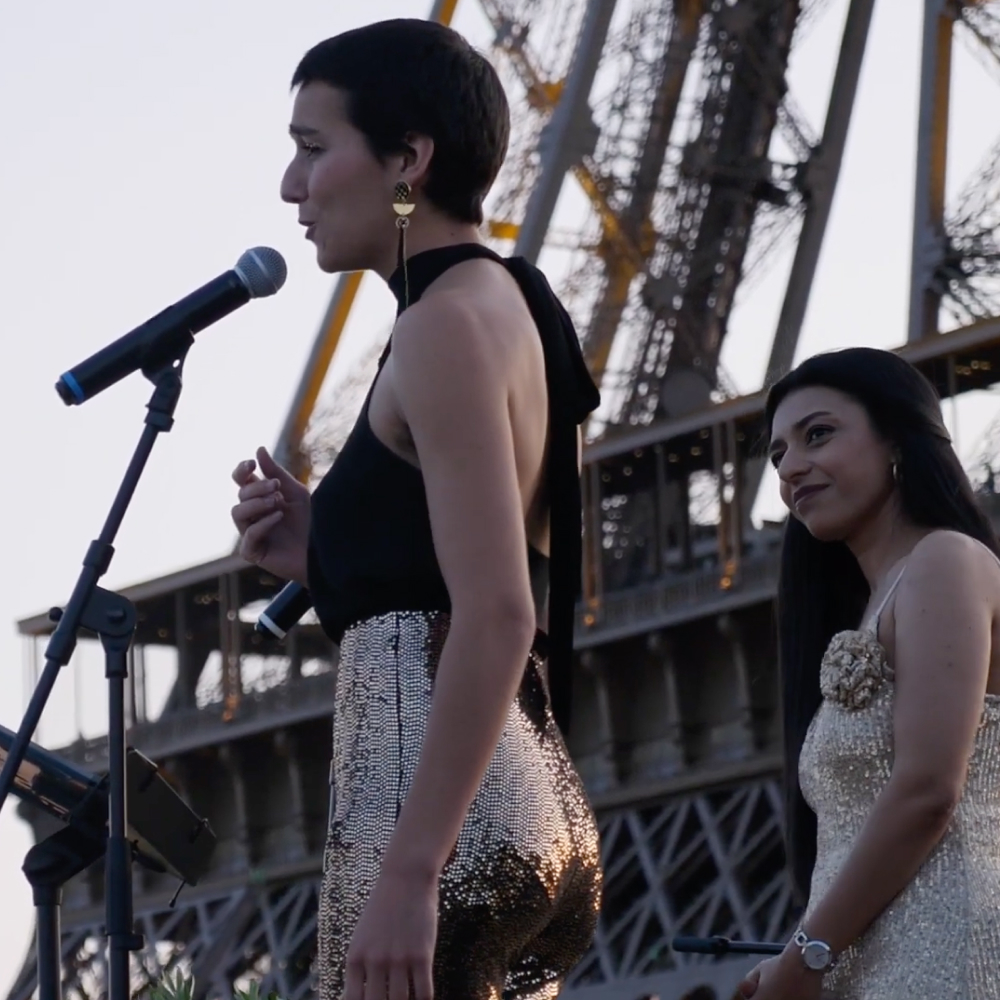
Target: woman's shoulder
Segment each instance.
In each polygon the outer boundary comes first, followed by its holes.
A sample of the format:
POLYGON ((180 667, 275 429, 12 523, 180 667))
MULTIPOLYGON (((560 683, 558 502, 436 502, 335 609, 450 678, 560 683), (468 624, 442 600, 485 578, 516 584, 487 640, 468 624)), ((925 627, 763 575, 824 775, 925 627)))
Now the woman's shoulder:
MULTIPOLYGON (((995 591, 990 599, 1000 599, 1000 560, 986 544, 962 532, 949 529, 938 529, 930 532, 918 541, 907 559, 900 583, 900 598, 904 600, 909 595, 948 591, 959 585, 964 591, 972 582, 995 591)), ((989 595, 989 591, 983 591, 983 596, 989 595)))
MULTIPOLYGON (((399 317, 393 331, 393 349, 398 364, 433 370, 437 379, 445 381, 457 375, 482 369, 497 377, 498 371, 518 362, 525 347, 542 349, 530 312, 514 283, 510 288, 486 281, 486 289, 462 282, 441 286, 415 303, 399 317)), ((466 261, 454 268, 478 265, 503 271, 502 265, 489 260, 466 261)))
POLYGON ((438 371, 443 375, 450 369, 466 367, 487 361, 490 347, 489 326, 483 310, 470 295, 444 293, 427 296, 409 307, 398 319, 393 330, 393 352, 397 364, 415 364, 438 371))
POLYGON ((950 529, 936 529, 929 532, 916 543, 908 559, 908 566, 930 568, 943 568, 954 567, 967 569, 973 566, 981 566, 1000 570, 1000 562, 997 555, 983 542, 961 531, 950 529))

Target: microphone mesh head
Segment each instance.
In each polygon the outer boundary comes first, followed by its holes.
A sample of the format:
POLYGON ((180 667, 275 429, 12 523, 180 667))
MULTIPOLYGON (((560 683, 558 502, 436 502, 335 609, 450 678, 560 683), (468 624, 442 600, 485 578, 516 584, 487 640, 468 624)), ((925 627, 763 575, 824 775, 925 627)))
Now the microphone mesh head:
POLYGON ((243 252, 234 269, 249 291, 251 298, 271 296, 283 286, 287 276, 287 266, 281 254, 270 247, 257 247, 243 252))

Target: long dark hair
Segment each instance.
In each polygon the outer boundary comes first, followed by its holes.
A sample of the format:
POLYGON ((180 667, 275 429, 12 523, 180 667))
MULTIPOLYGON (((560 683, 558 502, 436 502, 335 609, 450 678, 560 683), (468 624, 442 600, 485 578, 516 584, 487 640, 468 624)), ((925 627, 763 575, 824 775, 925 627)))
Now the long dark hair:
MULTIPOLYGON (((900 500, 904 514, 920 527, 952 529, 975 538, 1000 556, 1000 543, 985 513, 979 507, 943 422, 940 401, 934 387, 919 371, 893 353, 869 348, 852 348, 810 357, 769 390, 765 412, 769 436, 777 407, 791 392, 814 385, 841 391, 864 407, 875 431, 892 446, 898 458, 900 500)), ((816 818, 802 797, 798 779, 798 758, 810 722, 820 704, 819 669, 825 649, 836 632, 858 627, 870 594, 868 583, 845 543, 817 541, 799 520, 789 516, 785 530, 778 593, 778 631, 783 700, 787 845, 794 886, 802 901, 807 898, 816 854, 816 818)))

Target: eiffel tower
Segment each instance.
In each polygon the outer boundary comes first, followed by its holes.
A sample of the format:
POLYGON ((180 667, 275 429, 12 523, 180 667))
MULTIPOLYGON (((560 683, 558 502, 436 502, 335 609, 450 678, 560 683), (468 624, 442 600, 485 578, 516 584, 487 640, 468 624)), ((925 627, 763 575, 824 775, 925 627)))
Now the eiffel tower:
MULTIPOLYGON (((490 52, 510 94, 515 118, 510 157, 488 206, 487 236, 497 250, 536 259, 551 275, 573 316, 606 401, 589 428, 585 458, 585 570, 577 621, 577 684, 569 744, 599 815, 606 880, 605 901, 594 945, 565 985, 565 996, 610 1000, 730 997, 748 961, 687 956, 669 947, 675 934, 780 940, 797 916, 784 866, 780 784, 780 720, 773 619, 781 525, 753 526, 749 516, 763 470, 754 448, 762 430, 762 393, 739 396, 720 359, 736 303, 782 247, 794 250, 780 315, 769 339, 766 380, 786 371, 793 359, 835 192, 875 0, 848 0, 824 122, 810 123, 790 87, 789 61, 809 32, 829 30, 829 0, 461 0, 437 0, 430 17, 461 27, 490 52)), ((309 996, 322 846, 326 827, 335 647, 308 618, 281 645, 254 633, 254 616, 282 583, 231 555, 123 591, 138 606, 139 622, 131 657, 129 738, 212 825, 219 841, 209 875, 170 904, 176 888, 163 874, 135 870, 136 929, 145 939, 132 967, 137 988, 171 968, 194 973, 198 996, 226 998, 252 979, 290 999, 309 996), (165 707, 155 719, 146 711, 144 652, 153 647, 172 650, 178 677, 165 707)), ((909 338, 901 350, 947 397, 990 386, 1000 361, 997 151, 952 206, 945 197, 952 46, 967 43, 992 67, 1000 66, 1000 3, 924 0, 909 338)), ((324 401, 326 375, 362 278, 340 277, 275 452, 307 482, 328 467, 350 416, 324 401)), ((99 997, 105 992, 102 871, 99 866, 70 882, 64 895, 62 953, 66 997, 99 997)), ((99 774, 107 763, 102 737, 62 748, 64 758, 99 774)), ((30 952, 10 1000, 28 1000, 37 986, 30 952)), ((41 615, 19 623, 29 643, 43 642, 52 624, 41 615)), ((43 816, 22 806, 38 837, 49 831, 43 816)), ((351 375, 355 389, 367 378, 363 364, 351 375)), ((991 492, 982 501, 1000 514, 991 492)))

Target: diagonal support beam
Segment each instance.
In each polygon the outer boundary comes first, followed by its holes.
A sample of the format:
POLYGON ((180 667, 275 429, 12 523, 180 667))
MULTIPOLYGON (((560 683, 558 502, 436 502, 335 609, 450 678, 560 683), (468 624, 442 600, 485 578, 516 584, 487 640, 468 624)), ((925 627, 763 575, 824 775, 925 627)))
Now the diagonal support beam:
POLYGON ((838 180, 860 76, 875 0, 852 0, 846 20, 821 143, 807 163, 805 173, 807 207, 765 376, 765 385, 770 385, 791 368, 804 319, 838 180))
MULTIPOLYGON (((852 0, 848 11, 821 141, 805 168, 807 206, 765 375, 764 387, 770 386, 791 368, 805 316, 839 177, 874 8, 874 0, 852 0)), ((747 501, 742 514, 744 524, 748 524, 766 464, 762 458, 747 462, 744 481, 744 495, 747 501)))
POLYGON ((302 442, 323 383, 338 346, 363 278, 363 272, 352 272, 338 277, 331 300, 312 347, 274 451, 274 459, 303 481, 307 480, 311 471, 307 457, 302 449, 302 442))
POLYGON ((453 18, 457 5, 458 0, 435 0, 433 7, 428 19, 445 25, 449 25, 453 18))
POLYGON ((593 129, 589 109, 589 98, 617 0, 589 0, 566 85, 540 139, 542 159, 540 174, 530 197, 515 247, 515 253, 532 261, 537 261, 566 174, 587 154, 588 132, 593 129))
POLYGON ((699 25, 705 4, 703 0, 675 0, 673 26, 660 61, 657 93, 651 109, 639 159, 631 183, 631 198, 621 217, 621 230, 639 253, 621 254, 614 242, 609 241, 605 283, 601 298, 594 311, 584 345, 584 353, 592 374, 598 379, 603 376, 634 278, 644 271, 656 241, 650 219, 660 176, 674 126, 689 65, 697 42, 699 25))
POLYGON ((205 1000, 216 979, 223 971, 224 961, 233 942, 253 916, 256 910, 256 900, 250 891, 244 887, 236 893, 232 902, 227 908, 225 919, 220 926, 215 927, 210 943, 198 957, 191 970, 195 980, 195 1000, 205 1000))
POLYGON ((951 60, 955 10, 951 0, 925 0, 919 114, 918 125, 908 341, 915 341, 938 333, 942 294, 934 279, 935 273, 943 261, 947 245, 945 229, 945 189, 947 161, 951 60))

